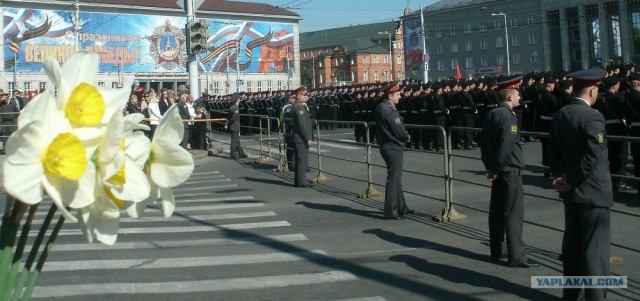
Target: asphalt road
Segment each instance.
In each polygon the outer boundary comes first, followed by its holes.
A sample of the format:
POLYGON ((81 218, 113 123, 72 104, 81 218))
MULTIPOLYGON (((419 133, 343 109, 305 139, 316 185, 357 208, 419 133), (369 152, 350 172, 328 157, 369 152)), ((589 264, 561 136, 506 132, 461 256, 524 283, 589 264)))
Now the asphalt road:
MULTIPOLYGON (((453 152, 465 156, 452 158, 454 208, 467 218, 447 223, 432 220, 444 207, 444 166, 441 154, 407 150, 403 183, 408 205, 418 213, 405 219, 390 221, 382 219, 383 197, 358 198, 367 188, 366 148, 354 143, 349 129, 324 132, 320 145, 323 181, 307 189, 292 187, 293 172, 276 172, 277 162, 268 160, 266 145, 261 157, 256 137, 243 137, 242 144, 251 157, 237 161, 229 159, 228 146, 222 145, 223 152, 196 161, 196 169, 190 180, 175 190, 177 200, 176 213, 166 221, 154 207, 141 220, 122 219, 118 242, 112 247, 85 243, 76 225, 67 222, 34 292, 34 300, 355 300, 362 301, 407 300, 557 300, 562 293, 558 289, 530 289, 531 276, 561 276, 561 262, 557 259, 562 238, 563 208, 538 164, 540 143, 532 142, 524 146, 528 167, 524 174, 526 197, 524 239, 528 256, 542 265, 532 269, 513 268, 489 260, 487 222, 489 191, 477 150, 453 152)), ((614 275, 628 276, 629 288, 609 291, 610 300, 640 300, 640 275, 638 229, 640 199, 634 190, 615 193, 616 205, 612 214, 612 254, 621 258, 624 263, 611 266, 614 275)), ((374 165, 371 169, 374 190, 384 192, 385 169, 374 165)), ((374 164, 382 162, 377 148, 370 152, 374 164)), ((230 140, 226 134, 214 134, 222 144, 230 140)), ((311 155, 311 166, 318 169, 317 156, 311 155)), ((317 171, 308 173, 309 180, 318 177, 317 171)), ((274 144, 272 156, 278 151, 274 144)))

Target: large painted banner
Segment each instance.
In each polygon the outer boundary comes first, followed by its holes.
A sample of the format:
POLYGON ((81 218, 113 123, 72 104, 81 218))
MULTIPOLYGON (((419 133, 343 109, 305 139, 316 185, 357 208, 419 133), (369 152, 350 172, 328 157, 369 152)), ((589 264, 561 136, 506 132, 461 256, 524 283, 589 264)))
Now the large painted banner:
MULTIPOLYGON (((61 63, 65 62, 75 50, 76 45, 81 49, 101 54, 100 72, 186 72, 186 60, 185 17, 171 17, 81 12, 77 21, 73 11, 60 11, 2 8, 3 14, 3 39, 5 71, 34 72, 42 71, 42 63, 46 57, 53 57, 61 63), (76 36, 76 27, 80 28, 76 36)), ((286 72, 286 59, 293 60, 293 25, 272 23, 225 20, 206 20, 211 24, 207 29, 211 46, 207 51, 199 54, 199 67, 201 71, 226 72, 235 72, 238 67, 242 72, 277 73, 286 72)))
POLYGON ((410 19, 408 18, 404 20, 404 25, 405 41, 405 72, 407 78, 423 78, 424 62, 424 52, 422 40, 422 27, 420 18, 414 18, 410 19))

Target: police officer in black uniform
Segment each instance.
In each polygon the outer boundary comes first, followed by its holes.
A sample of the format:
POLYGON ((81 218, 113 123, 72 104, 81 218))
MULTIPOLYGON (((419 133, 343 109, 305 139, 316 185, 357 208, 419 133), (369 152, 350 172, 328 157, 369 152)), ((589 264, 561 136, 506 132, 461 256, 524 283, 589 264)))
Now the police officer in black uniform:
POLYGON ((240 123, 240 113, 239 109, 240 97, 237 92, 230 95, 230 100, 233 104, 228 110, 228 116, 225 125, 225 130, 230 130, 231 134, 230 155, 232 159, 237 159, 241 157, 243 158, 248 156, 243 152, 240 143, 240 132, 241 128, 240 123))
POLYGON ((524 252, 524 244, 522 238, 522 231, 524 215, 524 195, 522 181, 522 170, 525 166, 522 148, 520 144, 520 130, 518 126, 518 119, 513 109, 519 105, 521 99, 518 89, 522 75, 512 79, 498 83, 501 102, 498 107, 488 112, 483 129, 481 148, 481 159, 485 166, 487 178, 492 182, 489 219, 490 252, 492 260, 498 260, 503 257, 507 257, 509 266, 527 268, 539 265, 529 261, 524 252), (502 247, 506 229, 506 250, 502 247))
POLYGON ((303 86, 295 90, 296 102, 292 107, 293 141, 295 145, 295 166, 294 187, 310 187, 306 176, 308 165, 308 158, 309 148, 313 140, 312 124, 309 112, 305 104, 309 99, 308 93, 306 87, 303 86))
MULTIPOLYGON (((565 214, 565 229, 562 247, 563 275, 568 277, 575 276, 610 276, 610 226, 609 209, 613 204, 612 186, 608 166, 605 120, 602 114, 590 107, 595 104, 598 94, 598 84, 606 74, 604 69, 580 70, 567 75, 573 78, 574 98, 554 115, 550 130, 549 152, 552 171, 555 178, 551 184, 560 191, 560 197, 564 200, 565 214)), ((585 300, 606 300, 606 289, 600 288, 585 289, 585 300)), ((577 300, 581 290, 580 288, 563 288, 563 300, 577 300)))
POLYGON ((400 94, 398 81, 394 81, 383 88, 384 97, 375 109, 375 119, 377 132, 378 142, 381 154, 387 166, 387 174, 385 192, 384 219, 397 219, 407 214, 413 213, 407 207, 402 189, 402 172, 404 144, 411 142, 410 137, 408 132, 404 126, 401 116, 395 106, 400 101, 400 94))

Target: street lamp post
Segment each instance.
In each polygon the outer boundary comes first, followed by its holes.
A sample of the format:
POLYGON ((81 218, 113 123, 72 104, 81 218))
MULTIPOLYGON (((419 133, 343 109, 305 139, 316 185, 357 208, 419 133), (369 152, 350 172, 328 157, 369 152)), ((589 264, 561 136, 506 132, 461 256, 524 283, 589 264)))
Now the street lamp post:
POLYGON ((503 16, 504 20, 505 37, 506 41, 506 51, 507 59, 506 57, 507 67, 507 75, 510 76, 511 74, 510 61, 509 44, 509 40, 507 24, 507 15, 504 13, 501 12, 497 13, 493 13, 492 16, 503 16))
POLYGON ((288 45, 287 41, 283 39, 282 40, 285 44, 285 54, 286 58, 287 76, 287 90, 289 90, 290 89, 291 75, 289 60, 288 45))
POLYGON ((392 44, 391 33, 387 31, 383 31, 385 32, 378 32, 378 34, 384 34, 388 35, 389 39, 389 63, 390 71, 389 69, 390 75, 390 80, 393 80, 393 63, 392 44))

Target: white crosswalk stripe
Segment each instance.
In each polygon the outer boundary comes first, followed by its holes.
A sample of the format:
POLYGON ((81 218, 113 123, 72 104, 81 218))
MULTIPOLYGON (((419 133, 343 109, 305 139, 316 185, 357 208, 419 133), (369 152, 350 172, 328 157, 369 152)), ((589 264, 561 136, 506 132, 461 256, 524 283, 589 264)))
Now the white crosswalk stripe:
MULTIPOLYGON (((133 300, 154 298, 160 294, 178 294, 185 300, 190 299, 189 294, 213 292, 242 292, 280 288, 303 289, 305 285, 336 285, 360 280, 354 274, 331 266, 320 268, 313 262, 331 260, 331 256, 321 249, 302 247, 313 243, 303 233, 292 233, 291 223, 278 217, 277 211, 267 210, 266 206, 271 203, 258 200, 234 183, 218 171, 196 171, 188 181, 175 189, 176 206, 173 216, 164 218, 160 201, 150 204, 141 218, 121 217, 117 243, 111 247, 99 243, 89 244, 84 241, 84 235, 77 224, 67 222, 59 232, 59 236, 43 269, 43 273, 32 295, 32 299, 43 300, 50 298, 70 298, 74 300, 86 300, 95 297, 133 300), (196 271, 200 272, 220 269, 239 271, 221 279, 217 273, 206 272, 202 277, 181 279, 175 277, 196 271), (303 269, 299 271, 294 268, 298 264, 314 265, 312 269, 303 269), (262 266, 268 268, 254 271, 253 266, 262 266), (73 282, 64 281, 68 277, 73 277, 73 282), (229 188, 235 189, 230 194, 229 188)), ((386 301, 381 296, 360 296, 340 301, 386 301)), ((41 225, 47 208, 41 205, 33 222, 34 227, 41 225)))

